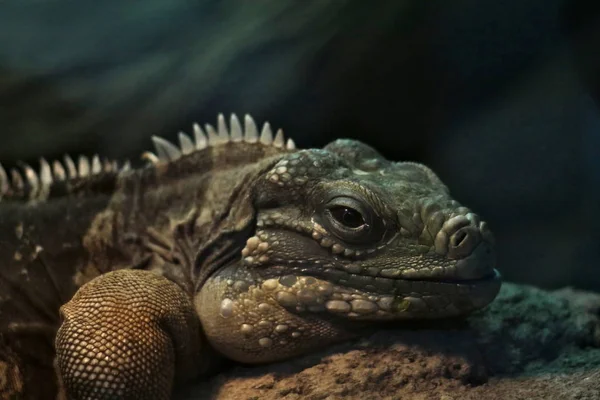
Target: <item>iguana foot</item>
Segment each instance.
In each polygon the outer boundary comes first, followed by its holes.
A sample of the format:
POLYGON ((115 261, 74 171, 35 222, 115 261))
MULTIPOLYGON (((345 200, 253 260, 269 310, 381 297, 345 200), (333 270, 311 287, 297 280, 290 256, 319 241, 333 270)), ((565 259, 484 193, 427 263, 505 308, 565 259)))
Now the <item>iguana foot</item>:
POLYGON ((163 277, 146 271, 134 270, 120 270, 102 275, 83 286, 61 310, 64 321, 56 336, 57 363, 69 398, 78 399, 170 399, 174 381, 188 378, 196 372, 200 337, 200 328, 192 305, 186 294, 179 286, 163 277))

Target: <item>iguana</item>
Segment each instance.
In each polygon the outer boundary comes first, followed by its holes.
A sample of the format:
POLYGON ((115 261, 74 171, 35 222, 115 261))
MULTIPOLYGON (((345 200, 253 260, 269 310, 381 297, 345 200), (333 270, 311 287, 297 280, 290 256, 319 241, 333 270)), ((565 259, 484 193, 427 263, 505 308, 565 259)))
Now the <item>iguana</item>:
POLYGON ((0 168, 0 390, 1 398, 54 398, 56 390, 64 390, 72 399, 168 399, 179 383, 213 370, 222 357, 245 363, 263 363, 285 359, 356 336, 358 325, 392 320, 440 318, 465 315, 490 303, 499 292, 500 278, 495 266, 493 237, 485 221, 450 197, 448 189, 430 169, 418 163, 388 161, 372 148, 355 140, 339 139, 320 149, 299 150, 280 130, 274 135, 268 122, 260 130, 248 114, 242 123, 232 114, 229 125, 221 114, 215 127, 194 125, 194 136, 179 133, 180 146, 153 136, 156 152, 143 154, 148 165, 134 169, 97 158, 48 162, 41 160, 39 174, 26 164, 8 176, 4 168, 0 168), (55 371, 51 361, 56 350, 55 371))

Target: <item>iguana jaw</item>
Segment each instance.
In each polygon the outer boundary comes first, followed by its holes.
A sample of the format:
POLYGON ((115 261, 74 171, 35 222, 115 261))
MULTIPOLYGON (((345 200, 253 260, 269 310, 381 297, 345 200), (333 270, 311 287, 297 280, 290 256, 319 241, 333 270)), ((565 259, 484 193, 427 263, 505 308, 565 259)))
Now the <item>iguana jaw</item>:
MULTIPOLYGON (((274 265, 264 267, 260 272, 263 290, 272 293, 273 298, 283 307, 294 313, 302 313, 309 312, 334 315, 354 320, 374 320, 415 319, 444 318, 465 315, 488 305, 497 295, 501 285, 500 273, 494 269, 487 275, 480 278, 462 280, 414 279, 388 278, 348 272, 338 269, 309 266, 280 266, 274 265)), ((476 251, 471 262, 481 262, 475 258, 479 255, 476 251)))
MULTIPOLYGON (((294 278, 298 282, 292 288, 282 288, 278 286, 274 289, 275 298, 279 304, 294 313, 315 313, 330 314, 354 320, 371 320, 422 319, 451 317, 468 314, 492 302, 500 287, 500 278, 498 273, 488 278, 466 283, 397 280, 389 279, 396 288, 388 294, 369 292, 349 286, 342 286, 310 276, 300 276, 288 275, 283 278, 289 282, 294 278)), ((277 285, 273 280, 267 280, 267 285, 277 285)))
POLYGON ((274 276, 284 270, 278 266, 265 267, 264 273, 273 277, 261 276, 255 268, 235 264, 221 270, 209 278, 195 298, 195 305, 207 338, 215 349, 230 358, 242 362, 252 363, 269 362, 283 359, 341 341, 358 334, 361 322, 448 317, 467 313, 482 307, 494 299, 500 286, 499 275, 495 272, 493 277, 475 280, 468 283, 396 280, 389 278, 383 278, 396 286, 387 294, 366 291, 348 286, 352 279, 341 285, 291 269, 287 275, 274 276))
POLYGON ((354 277, 349 277, 348 283, 343 286, 318 279, 317 284, 324 286, 331 283, 333 294, 324 302, 325 312, 354 320, 371 320, 424 319, 454 317, 468 314, 486 306, 495 298, 500 287, 500 276, 496 271, 491 277, 472 281, 458 282, 420 281, 381 278, 394 288, 387 294, 365 291, 357 287, 350 286, 354 277))

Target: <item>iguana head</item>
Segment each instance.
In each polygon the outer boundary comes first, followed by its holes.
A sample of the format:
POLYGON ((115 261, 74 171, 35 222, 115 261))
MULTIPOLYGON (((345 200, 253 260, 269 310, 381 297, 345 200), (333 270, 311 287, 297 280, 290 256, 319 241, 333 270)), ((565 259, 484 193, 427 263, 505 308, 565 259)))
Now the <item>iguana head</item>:
POLYGON ((409 162, 389 162, 369 146, 353 140, 338 140, 321 149, 303 150, 283 156, 264 176, 255 189, 257 214, 255 235, 249 239, 242 253, 243 263, 256 271, 265 279, 264 286, 272 287, 276 298, 282 306, 301 312, 311 310, 361 320, 450 317, 469 313, 490 303, 498 293, 500 285, 499 275, 495 270, 494 239, 485 222, 450 196, 447 188, 431 170, 423 165, 409 162))
MULTIPOLYGON (((500 289, 500 278, 495 268, 493 236, 476 214, 452 199, 447 188, 430 169, 420 164, 388 161, 367 145, 351 140, 338 140, 321 149, 296 150, 292 141, 285 145, 281 134, 278 148, 255 160, 256 145, 270 146, 271 139, 269 127, 257 144, 254 123, 248 119, 243 136, 238 121, 232 118, 232 134, 240 143, 222 149, 230 159, 245 160, 241 165, 246 175, 236 175, 237 187, 249 188, 247 192, 237 189, 233 205, 220 222, 229 228, 214 231, 235 232, 246 240, 240 255, 237 240, 233 240, 236 257, 196 257, 197 261, 218 259, 226 261, 214 267, 201 268, 207 278, 201 281, 194 302, 205 333, 212 346, 232 359, 245 362, 272 361, 303 353, 356 334, 358 325, 365 326, 370 321, 440 318, 464 315, 490 304, 500 289)), ((224 119, 219 119, 224 141, 228 141, 224 119)))

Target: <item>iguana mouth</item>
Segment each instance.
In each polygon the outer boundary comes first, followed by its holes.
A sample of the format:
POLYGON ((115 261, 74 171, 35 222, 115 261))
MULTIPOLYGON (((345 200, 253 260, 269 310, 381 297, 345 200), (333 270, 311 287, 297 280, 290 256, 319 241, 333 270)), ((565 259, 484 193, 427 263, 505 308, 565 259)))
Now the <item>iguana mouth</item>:
POLYGON ((475 279, 470 279, 448 280, 438 280, 433 278, 427 279, 402 279, 404 280, 411 281, 432 282, 436 282, 446 284, 467 284, 472 285, 485 284, 489 282, 501 279, 501 275, 498 270, 494 269, 493 271, 487 274, 481 278, 475 279))
POLYGON ((494 269, 489 273, 483 277, 476 279, 444 280, 440 280, 433 278, 422 278, 418 279, 402 278, 389 278, 359 274, 355 274, 335 269, 317 270, 312 268, 300 267, 285 268, 280 266, 271 266, 261 275, 266 279, 275 279, 291 275, 313 277, 341 287, 345 287, 362 291, 367 293, 396 295, 411 292, 416 292, 429 289, 429 291, 434 292, 438 289, 448 292, 453 286, 458 291, 476 287, 484 285, 488 286, 497 282, 499 286, 501 279, 501 275, 498 270, 494 269))
POLYGON ((355 319, 378 319, 433 318, 455 316, 467 314, 488 304, 496 297, 501 285, 501 277, 499 272, 494 269, 483 277, 475 279, 450 280, 385 278, 350 273, 334 269, 317 270, 313 268, 297 267, 269 266, 263 272, 263 287, 274 287, 275 297, 282 306, 300 311, 326 312, 355 319))
POLYGON ((339 270, 310 274, 311 275, 335 283, 358 289, 365 289, 366 285, 359 284, 355 279, 367 279, 372 280, 375 291, 381 291, 382 287, 378 282, 385 283, 392 286, 392 290, 402 289, 417 284, 426 285, 472 285, 484 284, 495 280, 500 279, 500 274, 495 268, 493 271, 481 278, 473 279, 461 279, 457 280, 443 279, 437 279, 432 277, 414 278, 396 278, 374 277, 368 275, 354 274, 339 270), (377 289, 379 285, 380 290, 377 289))
MULTIPOLYGON (((493 286, 495 282, 500 285, 500 274, 495 268, 495 257, 488 242, 482 241, 478 247, 467 257, 457 260, 448 259, 444 261, 445 266, 433 268, 425 263, 419 268, 415 268, 409 264, 392 268, 387 265, 379 267, 371 265, 367 266, 361 266, 360 262, 355 262, 326 266, 321 263, 309 263, 294 261, 289 263, 280 258, 273 263, 268 262, 263 266, 261 274, 265 279, 281 277, 286 275, 311 276, 328 282, 332 284, 359 290, 368 293, 393 295, 421 291, 451 293, 453 289, 464 292, 479 286, 493 286)), ((437 262, 433 258, 432 263, 437 262)))

